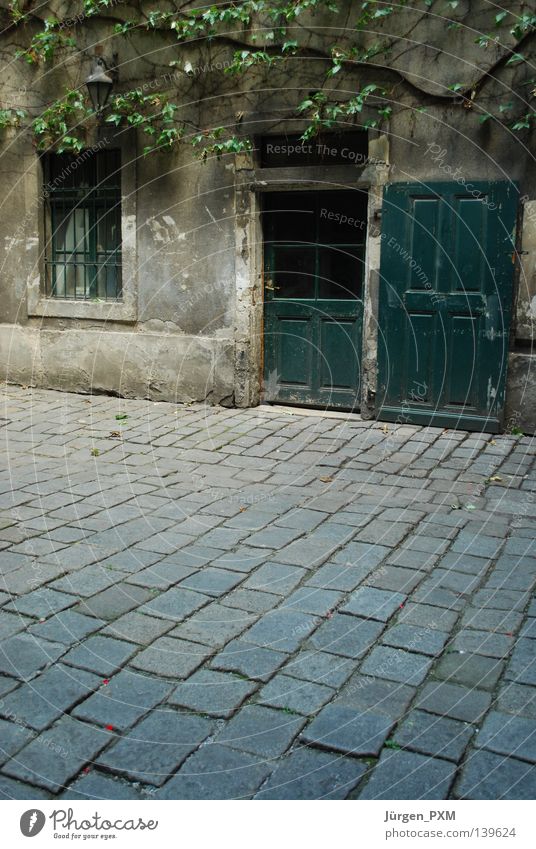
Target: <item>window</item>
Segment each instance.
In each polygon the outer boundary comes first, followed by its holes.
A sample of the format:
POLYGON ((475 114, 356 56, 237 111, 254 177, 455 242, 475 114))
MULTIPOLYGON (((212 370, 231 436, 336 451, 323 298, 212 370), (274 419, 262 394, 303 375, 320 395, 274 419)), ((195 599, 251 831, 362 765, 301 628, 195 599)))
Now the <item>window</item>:
POLYGON ((107 150, 85 151, 77 155, 63 154, 48 154, 45 160, 45 236, 46 240, 45 263, 45 293, 48 298, 80 300, 122 300, 121 249, 121 159, 120 150, 107 150))
POLYGON ((275 299, 338 300, 361 299, 364 265, 367 219, 367 190, 360 189, 351 191, 289 192, 266 193, 264 200, 264 236, 266 244, 266 278, 269 282, 268 288, 275 299))

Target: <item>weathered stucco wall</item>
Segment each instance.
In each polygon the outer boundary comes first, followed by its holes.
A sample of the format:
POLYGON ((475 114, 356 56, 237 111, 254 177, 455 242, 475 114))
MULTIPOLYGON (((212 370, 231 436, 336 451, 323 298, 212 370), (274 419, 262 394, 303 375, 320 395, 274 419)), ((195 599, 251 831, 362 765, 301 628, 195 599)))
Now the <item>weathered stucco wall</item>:
MULTIPOLYGON (((259 197, 249 189, 257 164, 254 157, 225 156, 200 163, 187 144, 170 154, 143 156, 144 137, 120 128, 116 141, 111 128, 102 131, 120 144, 130 162, 123 203, 128 298, 122 307, 100 304, 35 307, 36 294, 42 275, 42 241, 38 159, 27 131, 5 131, 0 139, 0 171, 3 193, 0 217, 0 373, 6 380, 80 391, 105 391, 182 401, 205 398, 214 403, 258 404, 262 355, 262 235, 259 222, 259 197)), ((311 50, 307 61, 292 60, 255 80, 225 74, 236 45, 220 43, 178 50, 173 33, 138 30, 127 38, 109 40, 114 22, 136 17, 136 8, 117 3, 105 16, 72 24, 83 52, 48 67, 33 67, 14 59, 14 53, 37 27, 33 17, 24 31, 7 31, 0 39, 0 55, 5 60, 2 99, 36 111, 59 96, 66 85, 82 85, 98 44, 105 54, 118 50, 119 89, 166 90, 180 102, 185 118, 200 127, 229 126, 244 134, 301 129, 295 108, 306 93, 324 85, 342 100, 369 82, 383 87, 392 99, 392 117, 381 126, 381 158, 389 162, 388 181, 515 180, 523 198, 524 222, 517 246, 522 250, 508 387, 508 416, 517 415, 517 426, 534 429, 534 361, 531 351, 536 313, 536 170, 529 142, 520 140, 493 119, 480 123, 477 115, 496 109, 500 97, 519 82, 520 66, 505 64, 513 40, 508 36, 483 51, 475 43, 475 30, 489 30, 489 4, 460 2, 454 11, 449 3, 434 5, 434 15, 408 10, 366 30, 361 39, 365 48, 386 37, 394 45, 387 61, 380 53, 367 67, 346 68, 326 84, 322 55, 336 42, 345 47, 344 29, 322 32, 321 19, 305 18, 297 38, 311 50), (462 104, 448 87, 455 85, 475 93, 462 104), (462 26, 449 29, 447 51, 444 14, 462 26)), ((363 360, 363 412, 370 415, 375 382, 379 239, 369 241, 363 360)), ((73 3, 51 3, 35 12, 45 18, 52 10, 60 20, 73 15, 73 3)), ((358 126, 372 116, 366 108, 354 118, 358 126)), ((90 146, 99 137, 94 126, 85 139, 90 146)), ((349 5, 344 3, 339 21, 346 23, 349 5)), ((374 202, 380 204, 381 182, 374 202)), ((513 13, 524 4, 510 4, 513 13)))

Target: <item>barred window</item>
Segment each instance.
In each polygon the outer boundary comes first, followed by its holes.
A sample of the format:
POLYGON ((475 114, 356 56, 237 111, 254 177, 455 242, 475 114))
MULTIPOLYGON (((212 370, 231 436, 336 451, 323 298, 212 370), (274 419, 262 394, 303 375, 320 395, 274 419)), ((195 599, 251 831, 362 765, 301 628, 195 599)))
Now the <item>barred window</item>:
POLYGON ((43 195, 45 199, 45 238, 46 296, 51 298, 85 300, 122 300, 121 265, 121 156, 119 150, 87 150, 75 155, 49 153, 45 158, 45 182, 43 195))

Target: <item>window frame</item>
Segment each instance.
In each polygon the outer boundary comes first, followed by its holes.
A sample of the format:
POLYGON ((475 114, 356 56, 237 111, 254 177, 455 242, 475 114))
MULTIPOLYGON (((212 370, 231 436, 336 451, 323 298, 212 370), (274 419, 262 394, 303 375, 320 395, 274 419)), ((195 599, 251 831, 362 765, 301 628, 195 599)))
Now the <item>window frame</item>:
MULTIPOLYGON (((44 161, 45 181, 44 187, 45 213, 45 297, 54 299, 90 301, 122 302, 121 223, 121 151, 116 148, 84 151, 78 159, 75 154, 55 163, 52 158, 61 156, 54 153, 47 154, 44 161), (55 170, 68 173, 70 159, 90 166, 85 171, 90 173, 91 185, 56 185, 55 170), (61 246, 61 232, 72 228, 72 251, 65 236, 61 246), (74 280, 73 294, 67 294, 67 276, 69 269, 74 280), (104 245, 99 251, 100 228, 105 230, 104 245), (83 279, 83 293, 79 294, 79 277, 83 279), (116 229, 114 242, 110 239, 112 232, 110 224, 116 229), (99 181, 100 173, 106 168, 104 177, 99 181), (84 219, 79 232, 79 218, 84 219)), ((80 175, 81 171, 76 168, 75 175, 80 175)))
POLYGON ((138 277, 136 231, 136 167, 137 155, 136 134, 132 131, 113 134, 106 128, 107 136, 87 145, 86 149, 102 150, 107 149, 119 149, 121 165, 120 194, 121 198, 121 242, 122 300, 96 300, 68 297, 51 297, 47 292, 47 228, 45 219, 48 200, 46 196, 47 174, 44 158, 40 156, 36 157, 35 179, 36 215, 36 229, 40 245, 38 271, 37 275, 28 281, 27 292, 28 316, 134 322, 138 316, 138 277))

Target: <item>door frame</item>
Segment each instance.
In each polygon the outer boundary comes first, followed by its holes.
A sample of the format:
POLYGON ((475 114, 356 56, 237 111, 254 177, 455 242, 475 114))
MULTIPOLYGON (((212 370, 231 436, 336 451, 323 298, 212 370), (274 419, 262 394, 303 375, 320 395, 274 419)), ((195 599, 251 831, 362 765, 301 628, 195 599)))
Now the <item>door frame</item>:
POLYGON ((377 376, 376 362, 377 346, 378 295, 381 237, 381 215, 383 188, 389 177, 389 144, 386 135, 369 140, 368 162, 363 166, 310 166, 306 168, 258 168, 252 153, 241 153, 235 155, 235 321, 233 345, 234 349, 234 404, 239 407, 252 407, 262 403, 264 336, 264 249, 262 226, 262 194, 266 192, 289 191, 309 191, 366 189, 368 193, 367 226, 363 286, 363 315, 361 365, 361 416, 365 419, 375 418, 374 404, 377 376))

